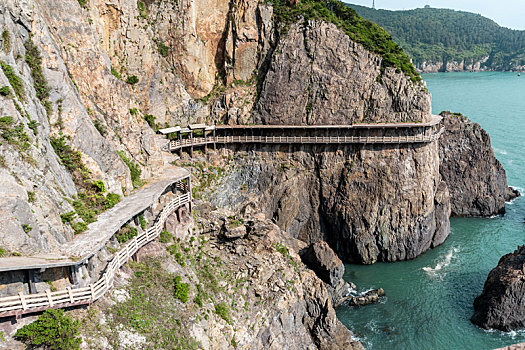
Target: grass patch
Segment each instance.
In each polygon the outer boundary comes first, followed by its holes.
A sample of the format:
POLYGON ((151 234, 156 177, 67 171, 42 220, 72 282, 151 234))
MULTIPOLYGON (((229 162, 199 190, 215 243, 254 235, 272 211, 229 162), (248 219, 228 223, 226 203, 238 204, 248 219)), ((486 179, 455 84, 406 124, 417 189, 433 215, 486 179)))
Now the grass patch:
POLYGON ((163 42, 159 41, 158 44, 158 48, 159 52, 162 57, 166 57, 168 56, 170 51, 170 47, 164 44, 163 42))
POLYGON ((156 117, 150 114, 146 115, 144 115, 144 119, 148 124, 154 131, 158 131, 159 128, 156 122, 156 117))
POLYGON ((42 60, 40 52, 38 48, 34 43, 30 37, 24 44, 26 51, 25 57, 25 61, 30 68, 34 86, 36 93, 37 97, 45 108, 48 115, 52 114, 52 109, 50 101, 48 100, 49 94, 50 89, 43 73, 42 60))
POLYGON ((128 167, 130 171, 130 174, 133 186, 135 188, 141 187, 143 185, 143 181, 141 179, 141 170, 137 164, 136 164, 127 157, 123 151, 117 151, 118 155, 120 156, 122 160, 128 167))
POLYGON ((138 77, 134 75, 130 76, 129 76, 126 81, 127 84, 134 85, 138 83, 139 81, 138 77))
POLYGON ((4 86, 0 87, 0 95, 5 97, 9 97, 11 96, 11 92, 9 86, 4 86))
POLYGON ((5 62, 0 60, 0 66, 4 74, 7 78, 16 96, 22 101, 26 101, 26 95, 24 85, 22 79, 18 76, 16 74, 11 66, 5 62))
POLYGON ((181 282, 182 280, 181 276, 176 276, 174 279, 174 289, 175 297, 184 303, 187 303, 188 299, 189 285, 190 284, 181 282))
POLYGON ((171 234, 166 230, 164 230, 160 233, 159 240, 162 243, 169 243, 171 242, 173 238, 171 234))
POLYGON ((231 324, 230 308, 229 307, 225 302, 222 302, 218 304, 215 304, 215 313, 218 315, 229 324, 231 324))
POLYGON ((7 250, 3 247, 0 246, 0 257, 3 257, 8 255, 9 254, 8 250, 7 250))
POLYGON ((32 229, 32 227, 30 225, 26 224, 22 224, 22 226, 24 233, 29 233, 32 229))
POLYGON ((115 69, 111 66, 110 70, 112 75, 116 77, 117 79, 122 80, 121 74, 115 69))
POLYGON ((15 123, 13 117, 9 116, 0 117, 0 134, 1 138, 21 152, 27 152, 30 148, 30 138, 24 130, 24 125, 20 123, 15 123))
POLYGON ((126 225, 127 226, 122 227, 116 235, 115 235, 119 243, 124 243, 130 240, 138 235, 138 231, 137 228, 126 225))
POLYGON ((2 47, 3 51, 7 53, 10 51, 11 47, 11 39, 9 31, 5 29, 6 30, 3 30, 1 35, 2 39, 2 47))
POLYGON ((146 7, 145 3, 142 1, 137 1, 137 7, 139 14, 139 16, 145 19, 147 18, 147 14, 146 7))
POLYGON ((143 214, 140 214, 138 217, 140 227, 144 230, 146 228, 147 222, 143 214))
POLYGON ((181 267, 184 267, 186 264, 184 256, 182 254, 180 249, 180 245, 178 243, 174 243, 166 248, 171 255, 173 255, 174 258, 181 267))

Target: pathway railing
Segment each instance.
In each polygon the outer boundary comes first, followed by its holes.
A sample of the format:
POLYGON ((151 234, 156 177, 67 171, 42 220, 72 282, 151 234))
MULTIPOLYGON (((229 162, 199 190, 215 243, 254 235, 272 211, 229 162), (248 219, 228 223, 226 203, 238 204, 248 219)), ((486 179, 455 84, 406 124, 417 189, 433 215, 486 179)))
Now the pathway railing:
POLYGON ((409 136, 402 135, 398 136, 253 136, 249 135, 235 136, 197 137, 186 139, 172 140, 169 144, 169 150, 174 151, 184 147, 199 146, 217 143, 218 144, 246 143, 287 144, 392 144, 415 143, 429 143, 438 140, 441 135, 444 131, 442 127, 440 130, 429 135, 421 134, 409 136))
POLYGON ((66 289, 53 292, 47 289, 44 293, 32 294, 24 294, 21 292, 16 296, 0 298, 0 317, 12 316, 41 311, 50 308, 60 308, 86 304, 90 304, 104 295, 108 290, 112 288, 115 276, 120 267, 126 263, 139 249, 159 236, 163 229, 163 225, 168 217, 174 210, 191 201, 191 193, 186 193, 178 196, 165 206, 153 225, 126 243, 115 255, 112 260, 107 266, 105 272, 97 282, 91 284, 87 287, 81 288, 75 288, 67 287, 66 289))

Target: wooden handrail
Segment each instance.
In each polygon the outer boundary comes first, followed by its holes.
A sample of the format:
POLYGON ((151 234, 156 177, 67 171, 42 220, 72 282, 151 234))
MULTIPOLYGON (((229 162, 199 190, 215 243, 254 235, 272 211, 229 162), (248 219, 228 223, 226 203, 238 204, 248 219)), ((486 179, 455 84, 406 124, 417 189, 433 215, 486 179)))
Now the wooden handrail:
POLYGON ((177 208, 187 203, 191 203, 191 193, 186 193, 176 197, 165 207, 152 226, 126 243, 115 255, 112 260, 106 267, 106 271, 96 282, 91 284, 87 287, 74 289, 70 287, 58 291, 52 292, 47 289, 45 293, 31 294, 24 294, 21 291, 18 296, 13 296, 0 298, 0 317, 33 312, 54 307, 66 307, 80 303, 91 303, 101 297, 112 287, 117 270, 133 255, 142 247, 156 238, 160 235, 163 226, 168 216, 177 208))

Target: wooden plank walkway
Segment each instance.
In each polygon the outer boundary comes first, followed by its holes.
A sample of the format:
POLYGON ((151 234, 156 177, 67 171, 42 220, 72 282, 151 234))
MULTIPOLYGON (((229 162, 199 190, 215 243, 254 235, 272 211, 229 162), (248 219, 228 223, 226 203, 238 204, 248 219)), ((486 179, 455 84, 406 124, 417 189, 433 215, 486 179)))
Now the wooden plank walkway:
POLYGON ((38 312, 50 308, 60 308, 92 303, 104 295, 113 285, 115 274, 139 249, 159 236, 163 229, 164 224, 169 215, 175 210, 183 205, 191 202, 191 195, 189 192, 178 196, 165 207, 152 226, 140 234, 129 241, 116 253, 111 261, 107 266, 105 272, 97 282, 91 284, 87 287, 74 289, 70 287, 53 292, 48 289, 45 293, 31 294, 26 295, 21 292, 15 296, 0 298, 0 317, 17 316, 28 313, 38 312))
POLYGON ((39 254, 32 256, 10 257, 0 258, 0 272, 5 271, 50 268, 83 264, 88 259, 101 249, 114 234, 127 222, 132 218, 145 210, 158 200, 165 190, 172 185, 189 177, 190 173, 184 168, 173 168, 154 183, 146 186, 135 193, 125 198, 113 208, 99 215, 96 222, 89 224, 86 232, 76 235, 73 240, 62 245, 59 253, 51 254, 39 254))

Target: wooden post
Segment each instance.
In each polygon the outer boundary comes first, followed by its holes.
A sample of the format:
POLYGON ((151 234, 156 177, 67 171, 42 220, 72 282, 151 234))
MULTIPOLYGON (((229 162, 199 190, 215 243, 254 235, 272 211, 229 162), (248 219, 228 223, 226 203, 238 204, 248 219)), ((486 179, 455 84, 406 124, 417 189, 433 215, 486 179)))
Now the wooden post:
POLYGON ((190 144, 191 142, 190 151, 190 157, 193 158, 193 130, 190 130, 190 144))
POLYGON ((72 291, 72 289, 69 285, 66 289, 67 289, 70 300, 70 303, 74 303, 74 299, 72 291))
POLYGON ((46 293, 50 307, 53 307, 54 304, 53 301, 51 294, 51 292, 48 288, 46 291, 46 293))
POLYGON ((180 158, 182 159, 183 155, 182 144, 182 132, 179 131, 179 140, 180 144, 179 153, 180 158))
POLYGON ((204 136, 204 154, 207 154, 207 134, 205 129, 203 130, 204 136))
POLYGON ((18 293, 20 294, 19 295, 21 302, 23 310, 27 310, 27 303, 26 303, 24 295, 22 291, 18 293))
POLYGON ((94 300, 95 300, 95 298, 94 287, 92 283, 88 286, 90 287, 91 295, 91 299, 94 300))
POLYGON ((214 151, 216 151, 216 126, 213 130, 213 143, 214 151))

